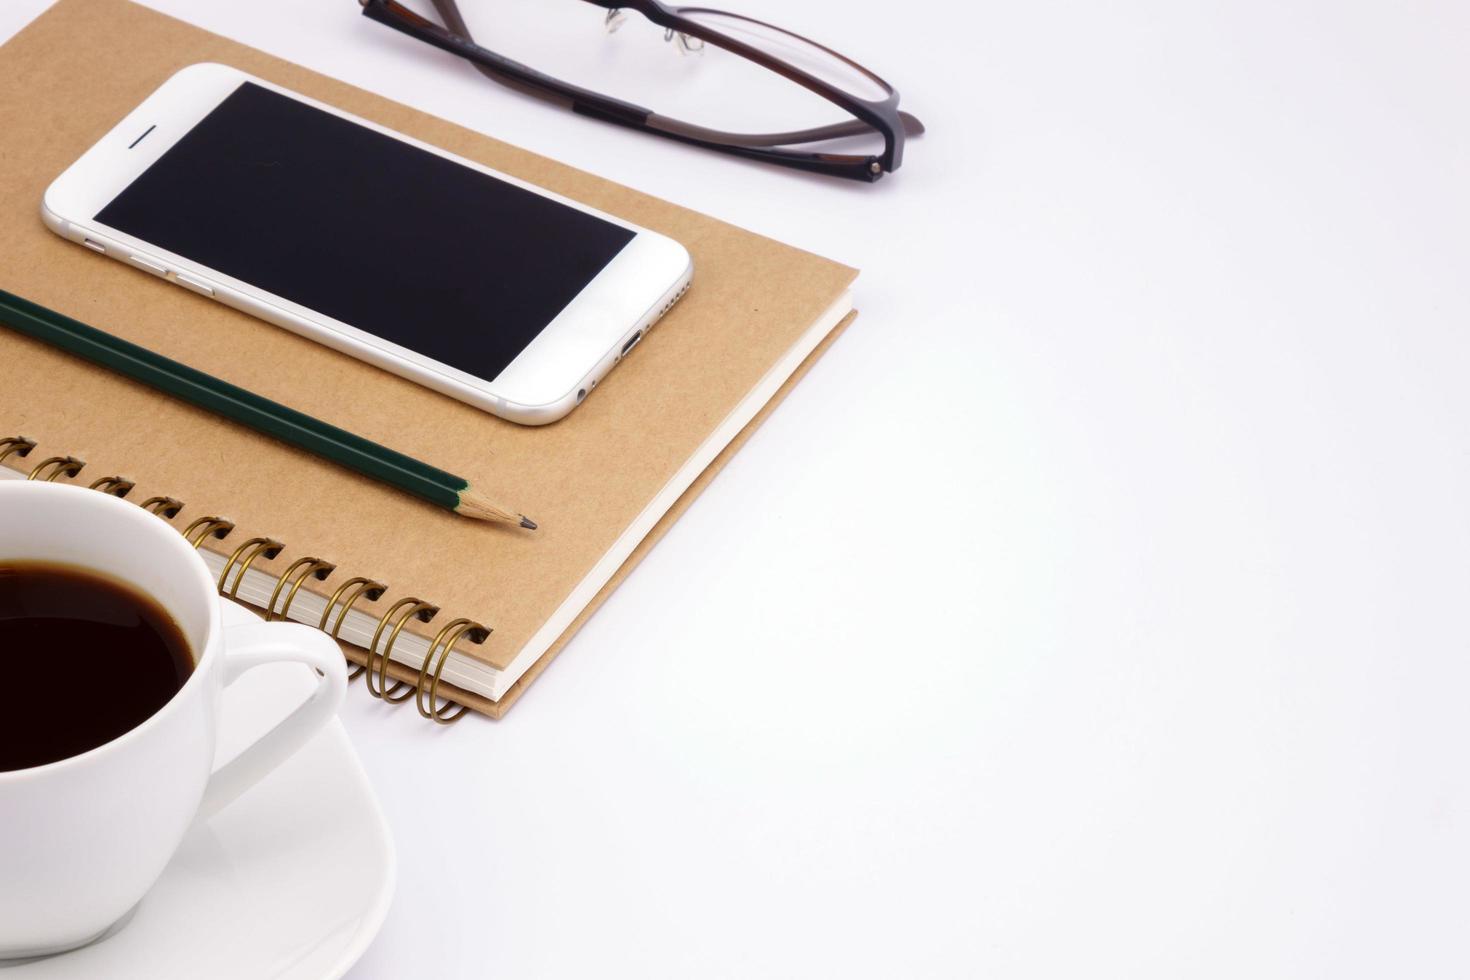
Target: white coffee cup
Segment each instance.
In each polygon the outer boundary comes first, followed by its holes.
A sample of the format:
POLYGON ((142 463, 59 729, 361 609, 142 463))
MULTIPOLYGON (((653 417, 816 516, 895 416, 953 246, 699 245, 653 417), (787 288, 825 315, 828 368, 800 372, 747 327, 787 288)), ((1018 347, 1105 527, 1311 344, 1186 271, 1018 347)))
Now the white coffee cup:
MULTIPOLYGON (((159 877, 193 821, 217 811, 289 757, 337 712, 347 687, 343 657, 329 637, 304 625, 259 623, 224 629, 219 599, 204 561, 173 527, 133 504, 86 488, 28 481, 0 481, 0 560, 40 560, 91 569, 132 585, 161 604, 182 630, 197 665, 185 684, 163 707, 135 728, 92 750, 44 766, 0 772, 0 958, 40 955, 85 945, 127 914, 159 877), (315 667, 322 677, 311 698, 231 761, 212 772, 222 688, 254 666, 291 660, 315 667)), ((23 696, 55 700, 57 711, 66 711, 65 689, 25 691, 23 696)), ((66 656, 66 636, 57 635, 55 644, 34 654, 59 661, 66 656)))

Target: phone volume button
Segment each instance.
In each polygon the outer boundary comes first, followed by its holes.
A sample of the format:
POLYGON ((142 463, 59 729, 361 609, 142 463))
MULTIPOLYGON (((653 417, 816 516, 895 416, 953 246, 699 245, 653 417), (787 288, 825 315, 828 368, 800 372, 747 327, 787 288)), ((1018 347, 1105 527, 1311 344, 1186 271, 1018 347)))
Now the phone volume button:
POLYGON ((136 266, 161 277, 167 274, 167 270, 165 266, 151 259, 135 254, 128 254, 128 261, 136 266))
POLYGON ((179 285, 208 297, 212 297, 216 294, 214 290, 210 285, 203 281, 194 278, 183 273, 176 273, 175 280, 179 285))

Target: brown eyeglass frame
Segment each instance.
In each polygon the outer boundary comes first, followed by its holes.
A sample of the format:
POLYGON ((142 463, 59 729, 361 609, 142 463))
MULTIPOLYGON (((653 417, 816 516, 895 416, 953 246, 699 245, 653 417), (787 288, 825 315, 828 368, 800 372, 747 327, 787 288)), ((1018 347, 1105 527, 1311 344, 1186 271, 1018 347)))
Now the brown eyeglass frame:
POLYGON ((431 0, 447 28, 413 12, 395 0, 360 0, 364 16, 467 60, 486 77, 520 91, 557 103, 576 113, 708 149, 796 169, 869 182, 897 169, 902 161, 905 136, 922 134, 924 127, 914 115, 898 110, 899 93, 880 77, 837 52, 781 28, 730 12, 696 7, 670 7, 656 0, 579 0, 608 10, 631 9, 658 26, 718 47, 786 77, 853 115, 853 120, 811 129, 769 134, 740 134, 711 129, 658 114, 651 110, 567 83, 482 47, 474 41, 454 0, 431 0), (796 38, 841 60, 886 90, 889 96, 879 102, 861 99, 771 55, 684 16, 685 12, 712 14, 756 24, 796 38), (783 147, 864 135, 876 132, 884 138, 884 151, 878 156, 798 151, 783 147))

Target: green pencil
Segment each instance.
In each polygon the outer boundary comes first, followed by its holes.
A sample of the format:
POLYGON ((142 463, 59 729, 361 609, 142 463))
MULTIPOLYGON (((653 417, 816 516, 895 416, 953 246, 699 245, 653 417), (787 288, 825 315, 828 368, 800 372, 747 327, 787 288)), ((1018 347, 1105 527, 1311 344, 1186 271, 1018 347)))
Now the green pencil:
POLYGON ((475 519, 511 523, 533 530, 538 526, 526 516, 499 506, 470 486, 469 481, 72 319, 0 289, 0 324, 241 424, 465 516, 475 519))

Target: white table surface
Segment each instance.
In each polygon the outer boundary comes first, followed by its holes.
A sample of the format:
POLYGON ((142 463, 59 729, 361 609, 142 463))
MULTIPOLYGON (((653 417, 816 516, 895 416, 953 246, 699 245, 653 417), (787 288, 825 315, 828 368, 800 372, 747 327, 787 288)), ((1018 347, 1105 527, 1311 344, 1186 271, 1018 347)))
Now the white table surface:
MULTIPOLYGON (((401 874, 394 910, 353 977, 1450 977, 1470 969, 1462 931, 1470 908, 1470 782, 1466 595, 1470 577, 1470 386, 1466 386, 1470 204, 1470 6, 1452 3, 935 3, 746 0, 736 7, 817 35, 888 75, 930 127, 898 174, 872 187, 812 178, 690 150, 545 108, 359 17, 353 0, 148 0, 202 26, 523 146, 860 267, 857 322, 502 724, 475 719, 444 731, 354 693, 344 715, 397 836, 401 874)), ((0 37, 19 29, 47 0, 0 3, 0 37)))

